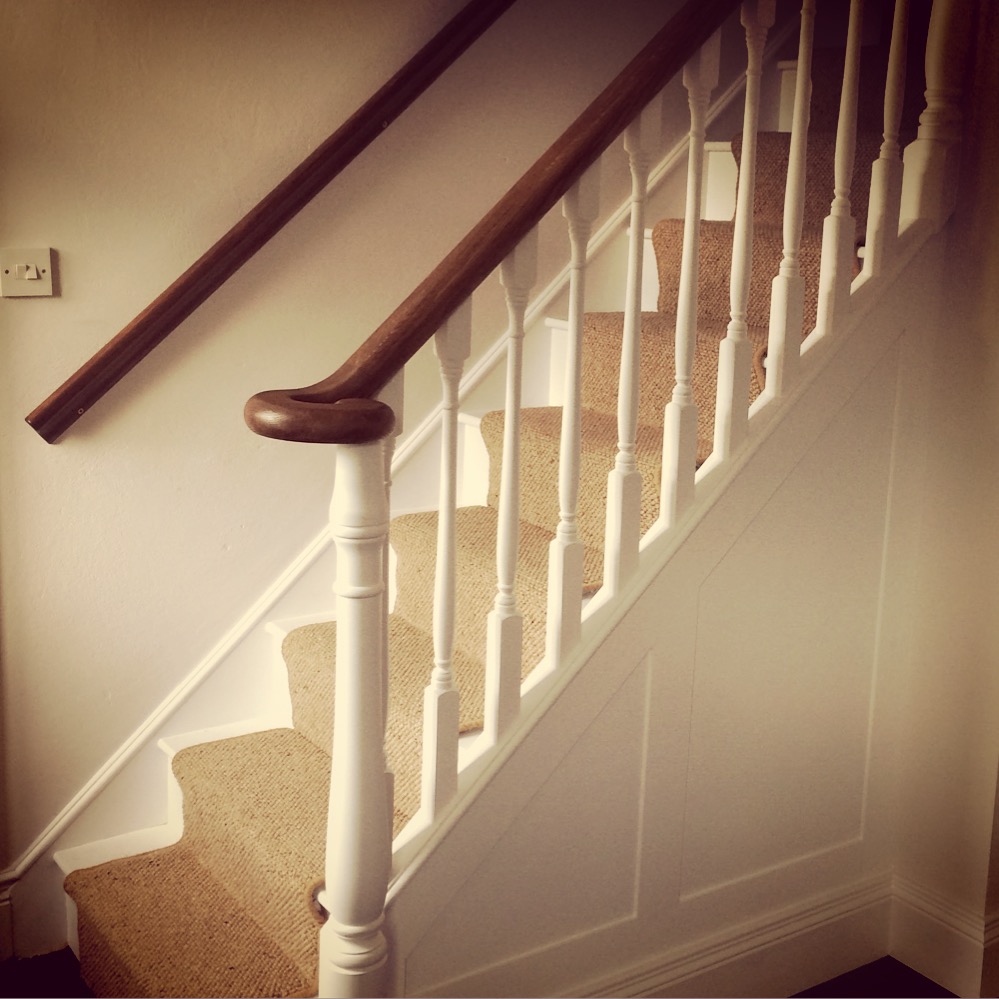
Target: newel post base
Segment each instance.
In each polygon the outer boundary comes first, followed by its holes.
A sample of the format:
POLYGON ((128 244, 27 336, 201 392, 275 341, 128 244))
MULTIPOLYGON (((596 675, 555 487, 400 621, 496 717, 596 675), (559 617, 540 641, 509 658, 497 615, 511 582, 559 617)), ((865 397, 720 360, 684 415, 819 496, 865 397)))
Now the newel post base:
POLYGON ((387 944, 381 929, 391 862, 392 811, 391 782, 387 777, 384 744, 383 684, 387 673, 385 573, 389 509, 384 467, 384 443, 336 444, 336 476, 330 513, 331 532, 337 551, 336 608, 337 625, 333 740, 325 867, 326 887, 320 898, 330 917, 320 932, 319 995, 323 997, 383 996, 386 989, 387 944))
POLYGON ((373 927, 349 927, 338 925, 330 918, 320 931, 319 996, 341 999, 360 999, 385 996, 387 983, 387 942, 381 930, 382 918, 373 927))

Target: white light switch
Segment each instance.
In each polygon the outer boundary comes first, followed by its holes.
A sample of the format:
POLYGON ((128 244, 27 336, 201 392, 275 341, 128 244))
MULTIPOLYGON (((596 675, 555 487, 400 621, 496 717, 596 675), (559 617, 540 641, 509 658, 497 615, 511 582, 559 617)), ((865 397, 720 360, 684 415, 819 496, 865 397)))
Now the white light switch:
POLYGON ((53 283, 51 253, 50 248, 36 249, 16 249, 0 249, 0 293, 4 297, 41 297, 53 295, 53 283))

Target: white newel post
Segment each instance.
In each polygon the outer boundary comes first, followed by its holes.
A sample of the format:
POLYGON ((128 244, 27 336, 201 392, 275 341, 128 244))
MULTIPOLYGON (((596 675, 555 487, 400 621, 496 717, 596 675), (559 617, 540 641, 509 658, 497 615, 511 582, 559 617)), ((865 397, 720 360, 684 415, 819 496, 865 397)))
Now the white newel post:
POLYGON ((320 932, 319 995, 325 997, 383 996, 387 946, 382 930, 385 898, 391 863, 392 811, 384 748, 383 676, 387 651, 384 638, 385 584, 384 562, 389 516, 388 499, 384 482, 384 443, 336 445, 336 474, 331 511, 331 531, 337 550, 336 610, 337 618, 336 685, 324 892, 320 899, 330 915, 320 932))
POLYGON ((707 103, 719 77, 720 36, 716 33, 684 67, 683 84, 687 91, 691 118, 684 231, 676 322, 675 353, 676 380, 671 400, 665 408, 664 442, 660 518, 667 526, 675 523, 693 501, 697 443, 697 413, 691 386, 693 360, 696 347, 698 308, 699 225, 704 163, 704 147, 707 103))
POLYGON ((637 569, 641 526, 641 475, 637 468, 636 446, 639 403, 641 323, 645 241, 645 212, 652 152, 659 144, 662 130, 660 108, 654 104, 643 111, 624 133, 624 147, 628 157, 631 181, 629 245, 618 394, 618 449, 614 466, 608 477, 603 586, 610 596, 616 594, 637 569))
POLYGON ((834 194, 829 215, 824 219, 817 308, 816 337, 829 335, 849 302, 856 248, 856 221, 852 214, 851 191, 855 156, 863 0, 851 0, 843 79, 836 137, 834 165, 834 194))
POLYGON ((916 140, 905 147, 901 216, 903 223, 916 219, 929 220, 938 231, 953 211, 956 194, 962 119, 960 103, 971 38, 972 13, 975 5, 963 0, 934 0, 925 54, 926 104, 921 116, 916 140))
POLYGON ((798 56, 783 217, 783 252, 778 274, 772 281, 766 369, 766 394, 776 398, 792 389, 798 372, 804 314, 805 286, 800 267, 800 251, 805 199, 805 177, 811 93, 811 69, 815 15, 815 0, 804 0, 801 11, 798 56))
POLYGON ((896 250, 901 203, 902 171, 899 142, 899 130, 902 112, 906 72, 906 54, 908 31, 908 0, 896 0, 894 14, 885 92, 883 141, 878 158, 873 164, 863 269, 863 273, 873 276, 882 273, 896 250))
POLYGON ((753 220, 756 179, 757 139, 763 55, 767 34, 775 19, 775 0, 744 0, 741 12, 741 22, 745 30, 747 50, 747 75, 742 138, 742 160, 738 180, 730 288, 731 317, 725 338, 720 345, 714 441, 716 458, 724 459, 740 447, 748 433, 748 401, 752 362, 752 346, 747 336, 748 328, 747 318, 752 266, 753 220))
POLYGON ((567 223, 571 250, 567 345, 561 431, 558 491, 560 516, 555 537, 550 544, 546 638, 546 656, 550 666, 557 669, 564 654, 574 646, 580 636, 584 567, 584 546, 578 530, 578 509, 581 453, 581 410, 583 311, 587 246, 599 205, 599 160, 570 190, 562 200, 562 210, 567 223))
POLYGON ((434 666, 424 697, 424 721, 421 806, 425 817, 430 821, 452 800, 457 791, 459 720, 459 692, 454 681, 453 669, 456 593, 457 536, 456 532, 459 389, 464 364, 470 354, 471 336, 471 303, 470 299, 456 311, 436 335, 435 344, 442 384, 441 462, 433 624, 434 666))
POLYGON ((520 439, 524 325, 529 292, 536 280, 538 235, 534 228, 501 264, 500 275, 505 294, 509 320, 503 449, 498 508, 497 548, 497 593, 492 611, 488 614, 483 738, 486 745, 494 744, 519 713, 523 638, 523 619, 515 600, 516 569, 519 539, 520 476, 520 439))

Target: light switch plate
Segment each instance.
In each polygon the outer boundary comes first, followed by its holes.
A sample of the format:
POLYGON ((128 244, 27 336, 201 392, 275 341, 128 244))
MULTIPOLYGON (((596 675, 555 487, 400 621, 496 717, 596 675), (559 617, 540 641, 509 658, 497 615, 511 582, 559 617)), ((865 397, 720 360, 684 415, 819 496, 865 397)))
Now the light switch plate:
POLYGON ((53 295, 52 255, 50 248, 14 249, 0 249, 0 296, 5 297, 44 297, 53 295))

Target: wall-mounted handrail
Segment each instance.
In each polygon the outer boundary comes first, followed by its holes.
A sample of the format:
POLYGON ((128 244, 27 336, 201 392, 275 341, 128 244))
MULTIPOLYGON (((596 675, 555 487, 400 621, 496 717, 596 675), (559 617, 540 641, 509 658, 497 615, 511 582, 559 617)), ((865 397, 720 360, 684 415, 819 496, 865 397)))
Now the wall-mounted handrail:
POLYGON ((54 443, 67 429, 269 241, 453 63, 516 0, 473 0, 321 145, 146 308, 30 414, 25 419, 47 442, 54 443))
POLYGON ((400 306, 335 373, 314 385, 292 390, 268 390, 253 396, 245 406, 245 418, 251 429, 264 436, 307 443, 359 443, 383 438, 391 426, 391 414, 374 398, 544 216, 716 30, 738 4, 738 0, 689 0, 583 113, 400 306))

